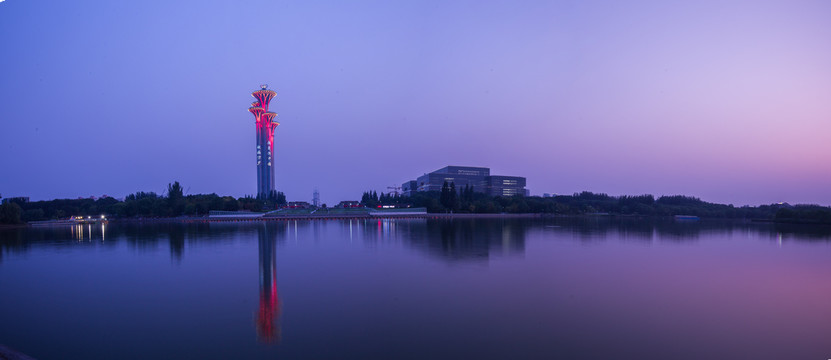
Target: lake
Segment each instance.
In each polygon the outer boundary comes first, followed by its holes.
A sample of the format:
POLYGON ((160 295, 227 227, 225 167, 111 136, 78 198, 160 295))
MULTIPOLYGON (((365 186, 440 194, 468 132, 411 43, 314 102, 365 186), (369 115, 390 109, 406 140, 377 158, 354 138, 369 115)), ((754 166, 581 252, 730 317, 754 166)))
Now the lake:
POLYGON ((280 221, 236 223, 111 223, 106 225, 0 230, 0 343, 39 359, 226 359, 241 358, 364 359, 370 358, 443 359, 470 358, 505 359, 831 359, 831 229, 823 227, 725 222, 597 218, 551 219, 378 219, 280 221))

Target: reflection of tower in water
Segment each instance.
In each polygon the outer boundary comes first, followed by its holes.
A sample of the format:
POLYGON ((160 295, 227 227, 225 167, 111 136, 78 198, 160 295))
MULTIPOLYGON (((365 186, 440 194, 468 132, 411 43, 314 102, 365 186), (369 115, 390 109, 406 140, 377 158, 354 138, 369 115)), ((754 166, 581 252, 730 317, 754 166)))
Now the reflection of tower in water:
POLYGON ((273 229, 269 229, 265 223, 258 230, 259 255, 260 299, 256 322, 256 328, 259 340, 268 343, 275 343, 280 341, 280 330, 279 319, 281 311, 276 285, 275 239, 273 229))

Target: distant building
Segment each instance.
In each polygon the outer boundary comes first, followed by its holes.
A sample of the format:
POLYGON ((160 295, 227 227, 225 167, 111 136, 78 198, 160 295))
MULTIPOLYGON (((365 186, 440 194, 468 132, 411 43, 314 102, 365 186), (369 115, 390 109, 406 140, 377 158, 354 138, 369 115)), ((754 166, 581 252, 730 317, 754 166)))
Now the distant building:
POLYGON ((359 201, 342 201, 336 205, 335 208, 353 208, 362 207, 362 206, 359 201))
POLYGON ((474 192, 484 193, 493 196, 503 196, 526 195, 526 178, 514 176, 490 175, 490 168, 479 167, 448 166, 421 176, 414 180, 408 181, 402 184, 402 191, 405 196, 409 196, 418 191, 440 191, 444 183, 454 183, 457 190, 461 190, 464 186, 472 186, 474 192))
POLYGON ((412 206, 409 204, 380 204, 376 206, 376 208, 383 209, 396 209, 405 208, 409 208, 412 206))
POLYGON ((310 206, 312 205, 307 202, 303 201, 293 201, 287 203, 286 208, 292 208, 290 209, 299 208, 304 209, 312 207, 310 206))
POLYGON ((401 187, 402 191, 402 195, 406 196, 410 196, 413 192, 417 191, 418 187, 417 182, 416 180, 413 180, 403 183, 401 187))

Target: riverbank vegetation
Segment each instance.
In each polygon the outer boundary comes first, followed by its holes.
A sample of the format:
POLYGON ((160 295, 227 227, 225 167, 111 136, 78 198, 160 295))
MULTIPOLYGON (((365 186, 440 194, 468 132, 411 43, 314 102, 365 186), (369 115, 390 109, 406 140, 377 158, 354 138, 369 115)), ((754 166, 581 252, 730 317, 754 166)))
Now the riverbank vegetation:
MULTIPOLYGON (((442 187, 442 191, 416 192, 411 197, 370 191, 363 193, 361 205, 371 208, 387 205, 402 207, 425 207, 429 213, 537 213, 557 215, 581 215, 658 216, 691 215, 704 218, 751 219, 793 223, 814 223, 831 224, 831 208, 817 205, 790 205, 786 203, 756 206, 735 206, 707 202, 695 197, 677 195, 656 197, 652 195, 612 196, 601 193, 584 192, 550 197, 523 196, 495 197, 475 192, 469 187, 456 187, 452 183, 442 187)), ((260 211, 273 209, 286 204, 286 196, 279 191, 266 199, 258 199, 249 196, 238 198, 213 194, 197 194, 185 195, 180 184, 175 182, 168 185, 166 193, 162 195, 151 192, 138 192, 126 196, 123 200, 107 197, 96 199, 59 199, 44 201, 24 202, 8 201, 0 206, 0 224, 16 224, 33 221, 63 219, 73 216, 97 216, 103 214, 117 218, 203 216, 213 210, 234 211, 260 211)))
POLYGON ((612 196, 601 193, 584 192, 550 197, 521 196, 503 197, 493 197, 462 187, 460 191, 449 190, 455 188, 452 184, 446 190, 443 186, 443 191, 417 192, 408 197, 390 195, 385 198, 368 196, 370 201, 363 204, 370 207, 389 204, 400 204, 426 208, 429 213, 540 213, 559 215, 587 215, 660 216, 691 215, 706 218, 741 219, 751 219, 798 223, 822 223, 831 224, 831 208, 817 205, 792 205, 785 203, 756 206, 737 206, 707 202, 695 197, 678 195, 655 197, 649 194, 632 196, 628 195, 612 196))
POLYGON ((182 186, 177 182, 169 184, 165 194, 161 195, 154 192, 138 192, 126 196, 123 201, 110 197, 104 197, 96 199, 59 199, 43 201, 25 202, 10 201, 0 207, 0 223, 12 224, 22 222, 61 219, 65 219, 71 216, 96 216, 105 214, 111 217, 133 218, 138 217, 170 217, 207 215, 210 210, 238 211, 242 210, 259 211, 266 209, 273 209, 285 203, 285 196, 281 191, 266 199, 258 199, 249 196, 238 198, 213 194, 202 194, 184 195, 182 186))

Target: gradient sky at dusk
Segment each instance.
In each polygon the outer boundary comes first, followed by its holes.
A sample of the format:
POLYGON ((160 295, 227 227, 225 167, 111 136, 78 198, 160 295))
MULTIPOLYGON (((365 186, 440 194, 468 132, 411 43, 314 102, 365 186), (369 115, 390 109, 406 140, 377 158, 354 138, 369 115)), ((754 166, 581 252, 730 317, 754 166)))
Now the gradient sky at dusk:
POLYGON ((316 186, 326 204, 359 197, 365 189, 380 191, 447 165, 487 166, 496 174, 526 176, 532 194, 590 191, 613 194, 693 195, 712 202, 755 205, 777 202, 831 204, 831 1, 330 1, 64 1, 10 0, 0 3, 0 193, 4 196, 30 196, 33 200, 109 194, 118 198, 139 190, 162 192, 168 183, 178 179, 189 192, 241 196, 255 193, 254 118, 246 111, 259 84, 268 83, 278 94, 271 106, 282 125, 276 131, 276 185, 291 200, 309 200, 316 186))

